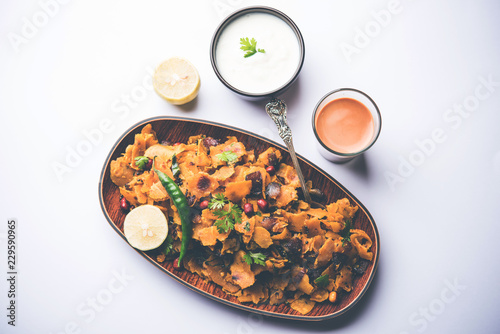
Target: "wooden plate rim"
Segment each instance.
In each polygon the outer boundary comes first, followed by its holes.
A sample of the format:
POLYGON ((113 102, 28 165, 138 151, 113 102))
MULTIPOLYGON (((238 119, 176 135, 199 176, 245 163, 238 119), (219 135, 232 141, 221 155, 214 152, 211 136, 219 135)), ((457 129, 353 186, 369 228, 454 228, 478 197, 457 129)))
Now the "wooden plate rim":
POLYGON ((284 314, 256 309, 249 306, 235 303, 210 294, 198 288, 183 280, 164 268, 147 256, 145 253, 134 248, 128 243, 124 235, 109 216, 104 204, 103 188, 102 188, 105 172, 112 156, 118 146, 125 137, 142 126, 150 122, 157 121, 178 121, 191 122, 211 125, 220 128, 224 128, 257 138, 263 141, 279 147, 288 153, 288 149, 283 145, 251 132, 232 126, 205 120, 185 117, 171 116, 155 116, 138 122, 125 131, 113 145, 106 159, 101 172, 98 186, 100 206, 108 222, 111 226, 127 243, 131 247, 148 261, 183 285, 194 291, 212 299, 235 308, 267 316, 285 319, 312 321, 320 321, 334 318, 343 314, 354 307, 354 306, 364 295, 368 289, 377 271, 380 251, 380 239, 377 226, 373 218, 370 213, 360 201, 348 190, 331 176, 313 163, 299 154, 297 154, 298 159, 315 169, 350 196, 363 211, 366 215, 373 227, 377 245, 374 257, 373 269, 363 288, 355 299, 348 305, 342 309, 330 314, 319 316, 313 316, 284 314))

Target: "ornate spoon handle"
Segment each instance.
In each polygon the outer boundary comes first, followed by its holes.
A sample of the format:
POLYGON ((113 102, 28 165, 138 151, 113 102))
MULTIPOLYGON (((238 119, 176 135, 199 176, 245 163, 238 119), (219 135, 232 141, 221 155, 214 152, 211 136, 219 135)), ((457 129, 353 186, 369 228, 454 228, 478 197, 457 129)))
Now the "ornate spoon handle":
POLYGON ((293 164, 298 175, 304 196, 306 202, 311 203, 311 199, 298 161, 296 155, 293 144, 292 137, 292 133, 290 128, 287 123, 286 115, 287 111, 286 109, 286 105, 283 100, 273 98, 266 106, 266 110, 267 114, 271 117, 277 126, 279 135, 285 143, 288 149, 292 159, 293 164))

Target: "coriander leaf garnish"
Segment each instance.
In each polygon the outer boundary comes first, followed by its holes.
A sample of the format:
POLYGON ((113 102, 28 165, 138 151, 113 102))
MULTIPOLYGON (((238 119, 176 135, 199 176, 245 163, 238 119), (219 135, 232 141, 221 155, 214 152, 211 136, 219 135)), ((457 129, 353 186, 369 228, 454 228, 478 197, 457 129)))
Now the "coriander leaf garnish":
POLYGON ((214 211, 214 216, 215 214, 218 218, 219 217, 214 224, 216 226, 219 233, 225 233, 230 230, 234 228, 234 224, 229 217, 230 212, 222 210, 214 211))
POLYGON ((264 49, 260 49, 256 48, 257 42, 253 37, 250 41, 248 37, 244 38, 240 38, 240 44, 243 45, 239 48, 242 50, 247 52, 244 55, 245 59, 253 55, 258 52, 262 53, 266 53, 264 49))
POLYGON ((173 250, 173 239, 170 234, 169 236, 168 234, 165 244, 164 254, 167 255, 169 255, 173 250))
POLYGON ((323 288, 327 286, 328 286, 329 282, 329 275, 327 274, 320 276, 314 280, 314 282, 318 287, 323 288))
POLYGON ((218 217, 214 224, 217 228, 219 233, 225 233, 233 229, 235 224, 241 223, 241 216, 243 212, 242 209, 225 198, 223 194, 216 194, 214 198, 213 197, 209 203, 209 209, 214 210, 213 214, 218 217), (229 211, 222 210, 225 204, 229 204, 229 211))
POLYGON ((214 210, 218 209, 222 209, 227 202, 226 197, 225 199, 224 194, 220 193, 214 196, 209 203, 209 209, 214 210))
POLYGON ((217 228, 219 233, 225 233, 233 229, 235 224, 241 223, 241 217, 242 211, 237 205, 232 205, 229 211, 219 210, 213 212, 218 218, 214 224, 217 228))
POLYGON ((266 257, 264 254, 260 253, 256 253, 248 252, 243 257, 244 261, 248 264, 250 265, 253 263, 263 266, 265 266, 265 263, 266 257))
POLYGON ((149 158, 144 156, 138 156, 134 158, 135 162, 135 165, 140 169, 145 169, 147 164, 148 164, 149 160, 149 158))
POLYGON ((230 151, 225 151, 221 153, 216 155, 217 158, 221 160, 226 162, 231 163, 237 160, 238 158, 238 157, 234 152, 230 151))
POLYGON ((176 155, 175 153, 172 157, 172 164, 171 168, 173 176, 176 177, 177 177, 180 172, 180 169, 177 160, 176 155))
POLYGON ((352 227, 352 223, 350 219, 346 220, 344 228, 341 233, 342 239, 342 246, 345 246, 346 243, 351 241, 350 236, 351 236, 351 232, 350 231, 352 227))

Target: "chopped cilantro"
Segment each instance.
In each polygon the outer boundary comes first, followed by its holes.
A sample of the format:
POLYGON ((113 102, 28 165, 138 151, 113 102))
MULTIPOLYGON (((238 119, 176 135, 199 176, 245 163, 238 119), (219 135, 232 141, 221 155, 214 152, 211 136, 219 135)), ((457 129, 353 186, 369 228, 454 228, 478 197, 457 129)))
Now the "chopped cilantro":
POLYGON ((173 237, 172 239, 171 235, 168 235, 166 240, 165 242, 165 246, 164 253, 165 255, 169 255, 172 251, 173 253, 173 237))
POLYGON ((351 232, 350 231, 352 227, 352 223, 350 219, 349 219, 345 221, 345 225, 344 228, 341 233, 342 239, 342 246, 345 246, 346 243, 351 241, 350 236, 351 236, 351 232))
POLYGON ((211 210, 218 209, 222 209, 227 202, 228 202, 222 193, 219 193, 214 196, 209 203, 209 207, 211 210))
POLYGON ((218 194, 213 198, 212 198, 209 204, 209 209, 214 210, 213 214, 218 217, 218 218, 214 224, 217 228, 219 233, 225 233, 233 229, 235 224, 241 223, 241 216, 243 212, 241 208, 235 204, 226 199, 223 194, 218 194), (223 210, 224 205, 230 203, 229 211, 223 210))
POLYGON ((221 153, 216 155, 217 158, 221 160, 226 162, 231 163, 237 160, 238 158, 238 156, 232 151, 225 151, 221 153))
POLYGON ((265 266, 265 263, 266 257, 264 254, 260 253, 256 253, 248 252, 243 257, 244 261, 248 264, 250 265, 253 263, 263 266, 265 266))
POLYGON ((149 160, 149 158, 144 156, 138 156, 133 160, 135 160, 135 164, 138 168, 142 170, 145 169, 147 164, 148 164, 149 160))
POLYGON ((327 274, 320 276, 314 280, 315 285, 321 288, 325 288, 329 283, 329 275, 327 274))
POLYGON ((177 177, 180 172, 180 169, 177 160, 176 155, 175 153, 172 157, 172 164, 171 168, 173 176, 176 177, 177 177))

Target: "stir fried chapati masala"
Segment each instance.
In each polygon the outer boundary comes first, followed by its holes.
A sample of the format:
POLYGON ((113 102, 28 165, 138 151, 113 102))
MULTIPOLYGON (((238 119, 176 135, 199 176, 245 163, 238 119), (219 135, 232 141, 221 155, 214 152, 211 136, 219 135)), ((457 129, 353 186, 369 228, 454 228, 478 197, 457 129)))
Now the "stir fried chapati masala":
MULTIPOLYGON (((355 228, 352 223, 358 207, 351 205, 347 197, 314 209, 301 199, 300 183, 294 168, 282 162, 281 150, 271 147, 259 154, 231 136, 222 140, 201 135, 190 137, 187 143, 160 143, 149 123, 135 137, 134 144, 128 146, 123 155, 110 163, 110 178, 120 189, 122 209, 149 204, 159 207, 169 220, 169 233, 167 239, 154 253, 158 262, 174 261, 174 268, 183 268, 219 285, 225 292, 236 297, 242 303, 268 303, 272 305, 288 303, 291 308, 303 314, 309 313, 316 303, 334 303, 351 291, 355 277, 364 273, 373 258, 372 241, 365 231, 355 228), (179 213, 175 205, 176 198, 171 198, 162 184, 166 176, 177 184, 180 190, 175 196, 185 196, 191 212, 188 218, 185 212, 179 213), (192 235, 182 237, 187 225, 192 235), (183 248, 181 263, 177 259, 183 248), (189 218, 189 225, 184 224, 189 218)), ((311 189, 311 194, 320 201, 323 196, 320 190, 311 189)))

